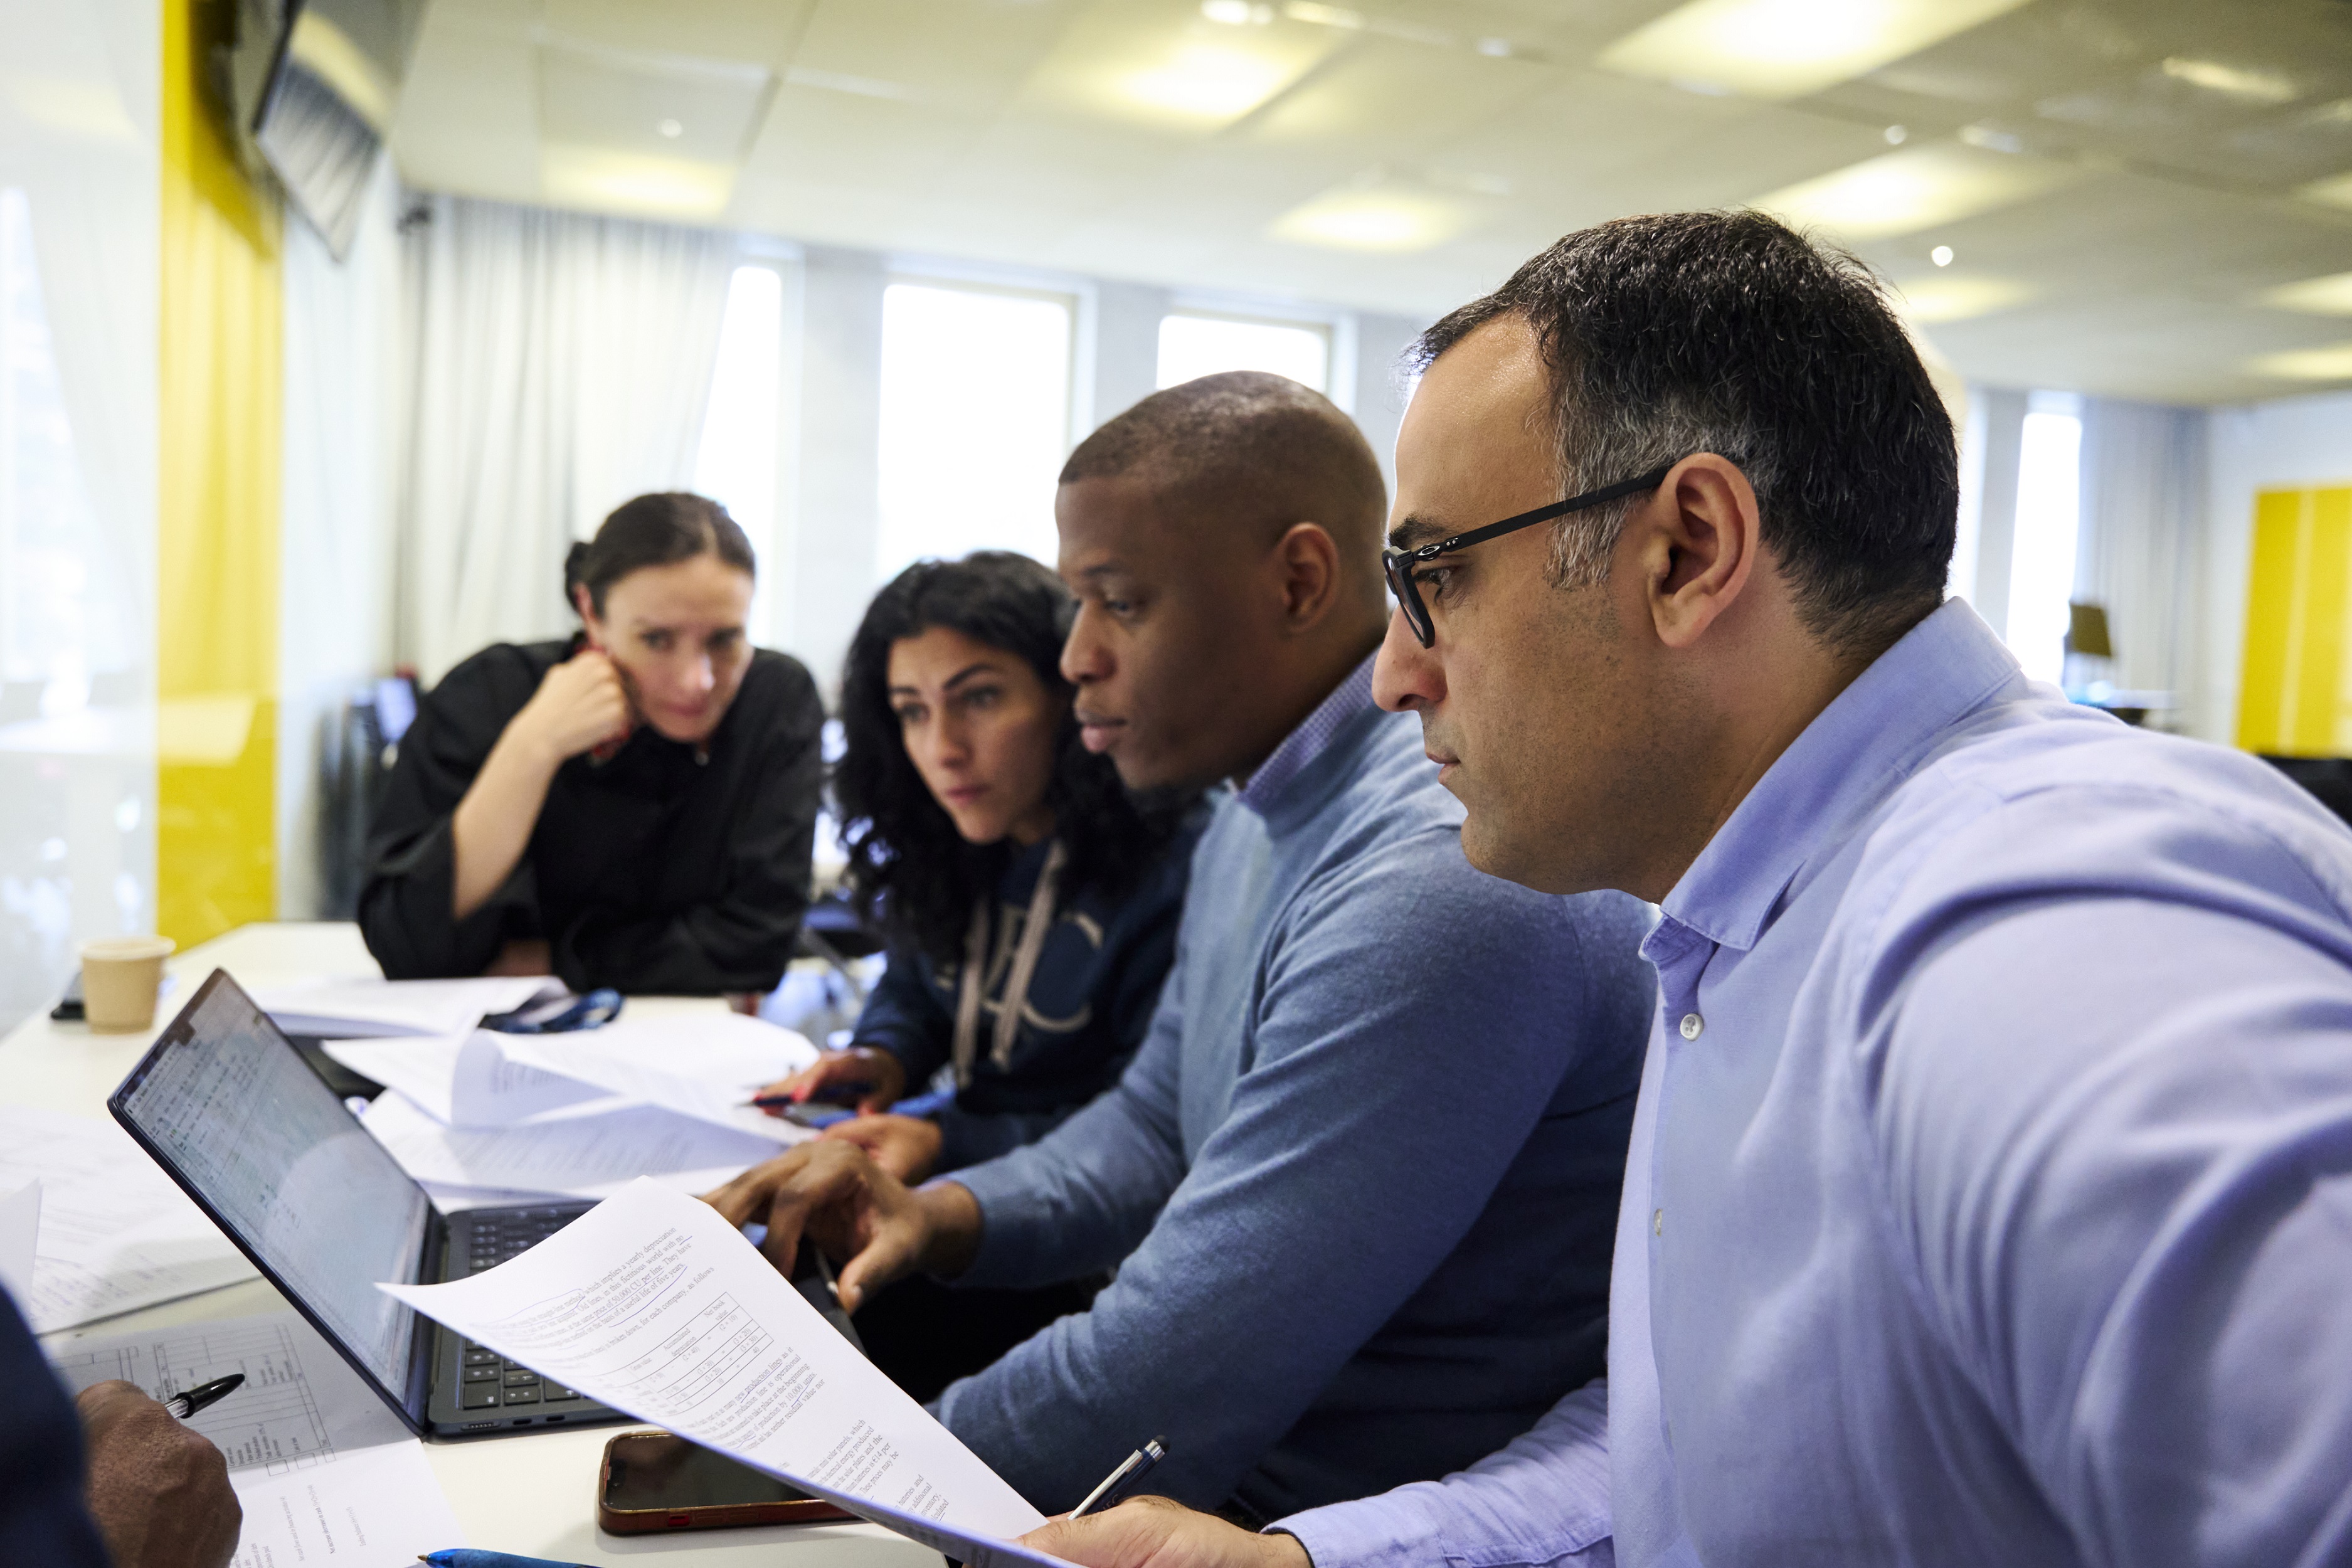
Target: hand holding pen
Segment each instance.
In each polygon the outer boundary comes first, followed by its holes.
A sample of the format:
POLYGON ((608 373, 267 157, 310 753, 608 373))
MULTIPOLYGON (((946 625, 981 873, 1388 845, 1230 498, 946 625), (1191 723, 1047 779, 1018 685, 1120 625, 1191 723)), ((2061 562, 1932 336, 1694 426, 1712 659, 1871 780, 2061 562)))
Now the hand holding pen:
POLYGON ((204 1383, 163 1401, 164 1406, 173 1416, 184 1421, 241 1386, 246 1380, 245 1373, 233 1373, 204 1383))

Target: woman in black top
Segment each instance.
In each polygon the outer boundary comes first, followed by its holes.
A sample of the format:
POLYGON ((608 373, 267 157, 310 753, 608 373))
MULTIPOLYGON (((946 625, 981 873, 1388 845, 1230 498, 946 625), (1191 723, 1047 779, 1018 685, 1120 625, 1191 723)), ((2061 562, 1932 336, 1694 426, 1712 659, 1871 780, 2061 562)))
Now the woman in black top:
POLYGON ((565 592, 583 626, 568 642, 493 646, 456 667, 419 706, 373 821, 358 917, 368 946, 390 978, 553 973, 573 988, 676 994, 760 993, 774 987, 789 962, 808 899, 810 856, 821 781, 822 703, 808 672, 793 658, 751 647, 745 629, 755 573, 748 539, 721 506, 696 495, 656 493, 625 503, 567 561, 565 592))
POLYGON ((888 969, 859 1017, 851 1046, 769 1091, 802 1099, 854 1095, 864 1116, 827 1131, 858 1142, 908 1182, 996 1156, 1038 1137, 1110 1086, 1141 1043, 1171 957, 1196 827, 1177 805, 1139 811, 1106 759, 1084 750, 1057 660, 1073 606, 1066 588, 1043 565, 1015 553, 987 552, 910 567, 875 598, 852 645, 843 679, 844 755, 834 776, 854 895, 890 937, 888 969), (953 1101, 925 1119, 880 1113, 945 1066, 953 1068, 953 1101))

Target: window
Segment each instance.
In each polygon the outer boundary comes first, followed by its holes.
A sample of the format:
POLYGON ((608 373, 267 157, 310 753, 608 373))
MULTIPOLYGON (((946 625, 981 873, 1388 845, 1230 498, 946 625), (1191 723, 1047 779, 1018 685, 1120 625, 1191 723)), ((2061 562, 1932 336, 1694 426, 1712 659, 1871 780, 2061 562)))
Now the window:
MULTIPOLYGON (((709 396, 695 465, 694 488, 725 506, 764 557, 774 542, 777 513, 782 356, 783 279, 772 267, 748 265, 736 268, 730 280, 709 396)), ((779 575, 774 563, 762 559, 751 620, 755 640, 765 640, 760 630, 772 626, 769 600, 779 575)))
POLYGON ((917 559, 955 557, 983 547, 1021 552, 1050 564, 1058 552, 1052 507, 1059 468, 1069 448, 1073 311, 1066 297, 901 281, 885 290, 880 376, 878 574, 885 582, 917 559))
POLYGON ((36 265, 29 209, 24 191, 0 188, 0 680, 47 683, 45 709, 79 710, 87 700, 90 673, 128 662, 118 628, 100 624, 106 596, 92 581, 93 520, 80 475, 36 265))
POLYGON ((1171 314, 1162 319, 1159 334, 1157 385, 1165 388, 1208 374, 1238 370, 1265 371, 1284 375, 1320 392, 1328 393, 1330 334, 1321 326, 1195 314, 1171 314))
POLYGON ((2035 393, 2022 424, 2006 639, 2030 678, 2055 683, 2061 679, 2075 570, 2079 517, 2079 457, 2082 430, 2078 400, 2068 395, 2035 393))

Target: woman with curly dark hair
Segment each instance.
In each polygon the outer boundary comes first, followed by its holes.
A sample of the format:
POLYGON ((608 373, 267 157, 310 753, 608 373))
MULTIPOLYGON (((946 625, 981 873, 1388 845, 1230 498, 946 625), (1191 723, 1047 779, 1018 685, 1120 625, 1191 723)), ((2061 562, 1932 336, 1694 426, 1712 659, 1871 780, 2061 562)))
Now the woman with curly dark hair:
POLYGON ((888 970, 860 1016, 850 1046, 767 1092, 799 1100, 855 1098, 862 1116, 830 1127, 910 1182, 992 1157, 1035 1139, 1111 1085, 1140 1044, 1171 957, 1193 837, 1182 802, 1140 805, 1126 795, 1109 761, 1084 749, 1058 662, 1074 601, 1051 571, 1020 554, 982 551, 958 562, 919 562, 877 594, 852 643, 844 676, 842 710, 846 750, 833 777, 854 900, 889 938, 888 970), (945 1067, 954 1071, 953 1100, 927 1118, 886 1114, 889 1106, 945 1067))
MULTIPOLYGON (((1142 1042, 1170 964, 1200 815, 1191 801, 1138 804, 1126 795, 1108 759, 1084 749, 1058 658, 1076 605, 1054 574, 1021 554, 988 552, 911 566, 877 595, 852 644, 842 684, 845 752, 833 776, 854 899, 889 938, 888 968, 860 1016, 850 1047, 765 1092, 801 1100, 855 1098, 861 1115, 828 1127, 910 1182, 988 1159, 1040 1137, 1113 1084, 1142 1042), (952 1100, 924 1117, 890 1113, 889 1106, 946 1068, 953 1071, 952 1100)), ((914 1397, 927 1401, 1059 1317, 1087 1308, 1096 1282, 1075 1280, 1034 1289, 948 1289, 919 1274, 868 1298, 855 1320, 868 1356, 914 1397)))

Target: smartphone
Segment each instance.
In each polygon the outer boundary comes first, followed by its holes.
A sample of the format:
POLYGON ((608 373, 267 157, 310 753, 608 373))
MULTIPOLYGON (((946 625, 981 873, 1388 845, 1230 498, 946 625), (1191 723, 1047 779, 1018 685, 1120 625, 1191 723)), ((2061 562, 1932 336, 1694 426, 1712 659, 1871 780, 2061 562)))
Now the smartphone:
POLYGON ((600 1528, 615 1535, 855 1519, 854 1515, 764 1473, 662 1430, 640 1430, 615 1435, 605 1446, 599 1480, 598 1514, 600 1528))

